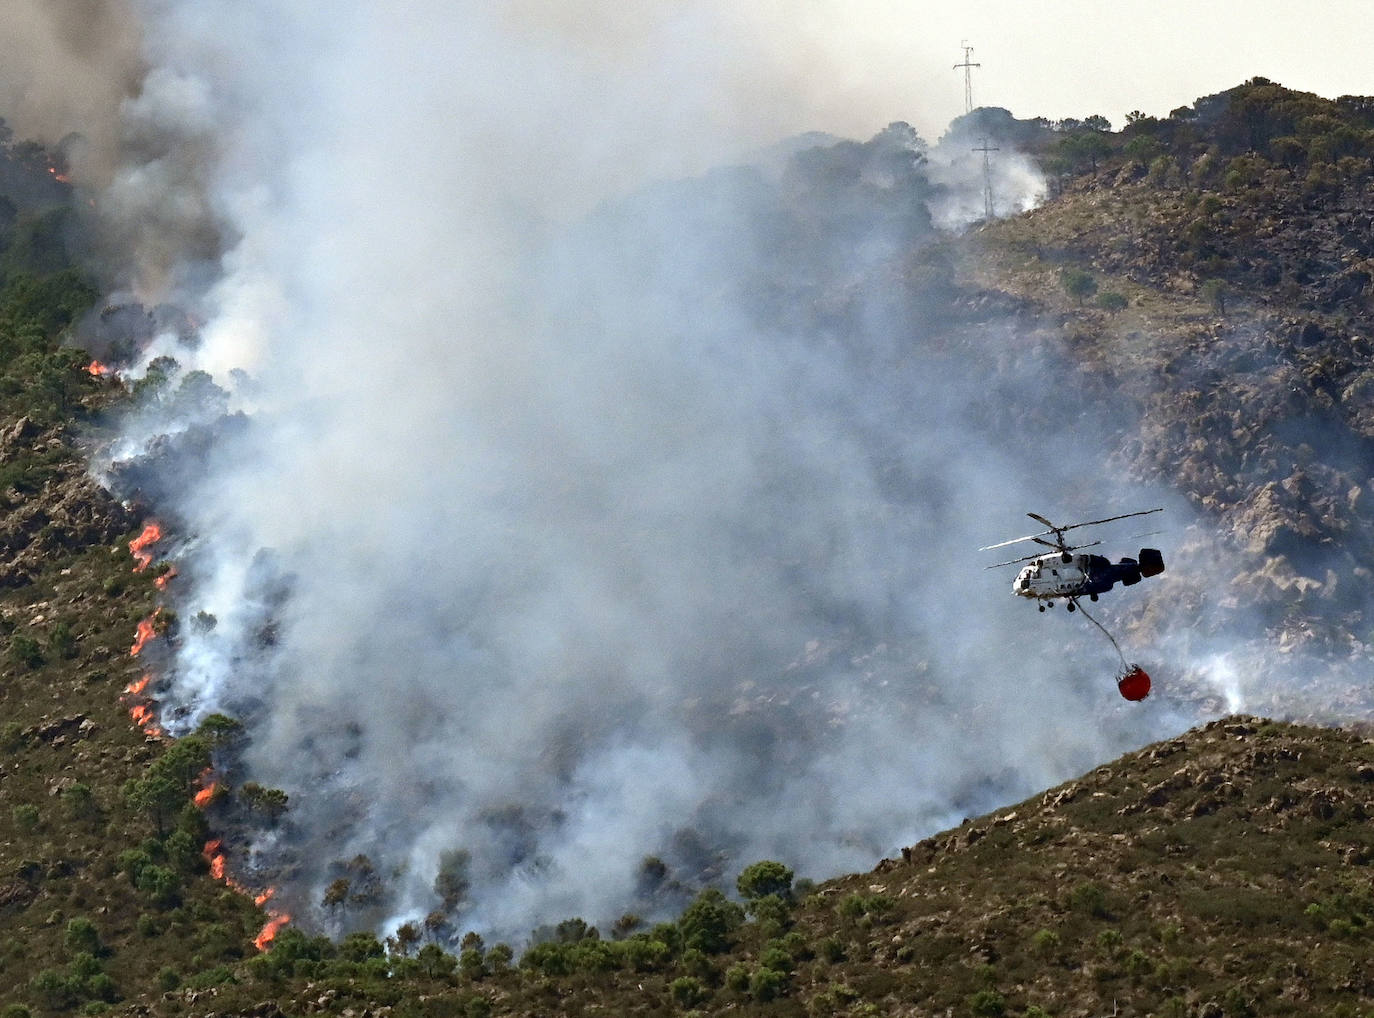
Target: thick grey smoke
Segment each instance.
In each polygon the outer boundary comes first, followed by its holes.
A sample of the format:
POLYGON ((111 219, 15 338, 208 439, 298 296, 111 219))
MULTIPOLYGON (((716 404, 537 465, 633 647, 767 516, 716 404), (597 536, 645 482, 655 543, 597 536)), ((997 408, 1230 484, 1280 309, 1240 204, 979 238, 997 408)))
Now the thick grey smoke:
POLYGON ((142 5, 146 77, 123 105, 122 165, 103 198, 118 223, 155 208, 161 236, 130 232, 141 286, 186 302, 204 322, 195 348, 169 332, 146 349, 180 361, 164 402, 133 421, 117 457, 141 450, 153 430, 218 428, 216 439, 138 475, 180 525, 182 635, 161 694, 187 725, 216 708, 246 720, 249 776, 290 792, 291 822, 262 850, 263 865, 285 868, 297 905, 317 905, 339 862, 366 853, 388 882, 376 920, 429 913, 441 854, 470 853, 458 923, 508 935, 576 913, 602 921, 643 900, 642 856, 660 855, 685 883, 719 878, 762 856, 778 857, 817 877, 861 866, 966 814, 1014 799, 1188 722, 1161 702, 1126 708, 1108 680, 1116 661, 1085 627, 1031 618, 973 549, 1026 527, 1023 511, 1110 513, 1155 503, 1104 468, 1103 419, 1055 385, 1064 365, 986 312, 946 316, 928 218, 941 199, 896 127, 875 147, 796 155, 777 177, 745 167, 645 187, 652 178, 698 170, 702 153, 761 148, 791 67, 712 6, 649 8, 633 19, 589 3, 565 10, 422 1, 371 10, 299 3, 164 2, 142 5), (227 393, 235 418, 191 370, 207 371, 227 393))

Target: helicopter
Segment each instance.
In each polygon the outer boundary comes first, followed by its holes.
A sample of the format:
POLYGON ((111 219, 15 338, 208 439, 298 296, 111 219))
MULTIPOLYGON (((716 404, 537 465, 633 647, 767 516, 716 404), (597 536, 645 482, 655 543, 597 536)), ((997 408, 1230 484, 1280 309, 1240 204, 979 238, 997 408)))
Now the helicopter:
POLYGON ((981 552, 1029 541, 1054 549, 1048 553, 1039 553, 988 566, 989 569, 1025 563, 1011 586, 1015 595, 1036 600, 1039 611, 1044 612, 1058 598, 1066 599, 1069 613, 1078 610, 1077 598, 1086 596, 1095 603, 1100 594, 1112 589, 1118 581, 1127 587, 1164 572, 1163 555, 1158 549, 1141 548, 1138 559, 1123 557, 1115 564, 1102 555, 1084 554, 1080 550, 1102 544, 1100 540, 1077 545, 1067 543, 1064 536, 1068 531, 1162 511, 1161 507, 1106 518, 1060 526, 1032 511, 1028 516, 1048 529, 1042 532, 983 547, 981 552))

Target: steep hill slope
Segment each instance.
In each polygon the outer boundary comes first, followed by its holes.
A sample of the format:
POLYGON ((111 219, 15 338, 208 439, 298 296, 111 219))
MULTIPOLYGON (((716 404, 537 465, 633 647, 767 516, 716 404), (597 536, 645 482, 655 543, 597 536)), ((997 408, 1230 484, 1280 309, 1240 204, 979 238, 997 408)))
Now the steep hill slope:
MULTIPOLYGON (((122 505, 86 479, 80 443, 109 424, 123 391, 94 377, 60 340, 94 293, 65 267, 60 206, 25 210, 26 249, 10 245, 0 329, 6 347, 0 449, 5 504, 0 580, 7 657, 0 687, 0 1003, 7 1018, 37 1013, 442 1015, 627 1014, 1146 1014, 1357 1013, 1374 1003, 1365 965, 1374 910, 1368 883, 1374 756, 1367 734, 1235 716, 1117 759, 1075 781, 928 839, 868 873, 797 887, 780 863, 727 890, 748 897, 753 920, 719 893, 702 892, 677 920, 654 925, 630 915, 598 932, 570 916, 509 947, 464 937, 443 910, 375 937, 380 884, 399 875, 352 858, 318 907, 353 934, 337 942, 287 926, 264 954, 253 944, 269 916, 221 877, 199 793, 211 759, 230 770, 208 800, 216 824, 272 826, 286 800, 238 778, 228 718, 176 744, 137 726, 143 665, 196 620, 154 613, 166 567, 139 570, 131 551, 148 507, 122 505), (136 660, 129 653, 140 623, 158 637, 136 660)), ((1265 707, 1278 718, 1368 719, 1371 485, 1366 229, 1374 213, 1368 172, 1312 170, 1340 134, 1340 118, 1278 147, 1268 167, 1246 145, 1279 140, 1260 114, 1290 117, 1289 96, 1255 83, 1166 127, 1134 124, 1095 158, 1056 166, 1061 193, 1039 210, 953 238, 932 236, 911 158, 877 205, 857 147, 804 160, 796 186, 817 237, 878 221, 888 242, 864 270, 926 327, 927 348, 846 351, 880 373, 918 358, 993 365, 990 391, 978 423, 997 435, 1022 432, 1027 449, 1071 407, 1112 449, 1121 480, 1161 480, 1189 498, 1205 523, 1156 591, 1126 621, 1142 643, 1183 614, 1191 634, 1226 646, 1245 638, 1265 654, 1302 650, 1265 707), (1035 402, 1014 382, 1026 349, 1061 367, 1065 393, 1035 402), (1248 107, 1254 132, 1240 142, 1229 111, 1248 107)), ((835 343, 852 342, 872 306, 818 254, 814 284, 748 295, 780 318, 825 322, 835 343)), ((664 903, 697 893, 651 857, 640 869, 644 901, 664 903)), ((1224 706, 1207 676, 1180 674, 1167 696, 1215 716, 1224 706)), ((1060 131, 1036 136, 1047 158, 1069 156, 1060 131)), ((440 896, 462 899, 460 867, 440 896)), ((1350 102, 1331 115, 1366 116, 1350 102)), ((820 253, 845 265, 841 246, 820 253)))

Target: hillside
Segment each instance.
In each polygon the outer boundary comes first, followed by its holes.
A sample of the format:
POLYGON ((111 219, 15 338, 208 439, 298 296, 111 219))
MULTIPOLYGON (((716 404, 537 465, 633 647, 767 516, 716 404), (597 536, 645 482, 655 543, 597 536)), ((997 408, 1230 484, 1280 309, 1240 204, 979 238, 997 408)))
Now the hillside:
MULTIPOLYGON (((753 310, 819 332, 877 378, 976 364, 991 394, 969 417, 1019 458, 1034 455, 1048 435, 1102 443, 1114 474, 1099 483, 1157 483, 1180 493, 1199 513, 1160 584, 1122 615, 1134 646, 1175 634, 1176 673, 1156 695, 1181 717, 1217 717, 1226 707, 1187 642, 1246 646, 1284 662, 1284 684, 1270 687, 1269 717, 1229 716, 1112 760, 1076 779, 916 843, 872 871, 815 884, 794 878, 788 858, 727 873, 705 844, 696 872, 645 854, 637 888, 647 917, 552 916, 525 939, 490 945, 462 925, 463 866, 442 870, 427 920, 390 926, 384 887, 403 875, 360 854, 333 862, 291 845, 299 799, 249 780, 238 721, 217 714, 178 741, 162 736, 147 676, 211 618, 177 616, 174 566, 146 530, 170 477, 195 470, 213 428, 157 447, 167 461, 126 465, 109 480, 124 502, 89 479, 86 456, 117 431, 132 397, 69 345, 76 336, 127 359, 120 319, 144 321, 137 307, 92 309, 97 290, 76 268, 83 247, 70 226, 72 196, 33 146, 10 152, 16 212, 0 237, 0 492, 0 623, 6 642, 0 697, 0 1014, 447 1016, 730 1013, 796 1015, 1360 1014, 1374 1005, 1369 955, 1374 764, 1368 667, 1374 628, 1366 595, 1374 520, 1368 226, 1374 222, 1374 144, 1367 102, 1322 100, 1257 80, 1156 123, 1138 118, 1117 134, 1076 125, 1018 127, 1021 142, 1051 173, 1056 194, 1034 212, 939 235, 921 203, 936 194, 896 128, 865 144, 813 150, 791 165, 779 206, 747 175, 713 177, 702 186, 714 197, 745 192, 778 250, 808 241, 806 272, 707 273, 710 290, 741 290, 753 310), (874 291, 932 338, 925 346, 862 349, 874 291), (335 876, 320 901, 254 903, 269 881, 327 869, 335 876), (1022 373, 1053 364, 1066 394, 1038 402, 1022 373), (248 845, 268 831, 288 849, 269 863, 248 856, 248 845), (870 259, 849 276, 852 245, 870 259), (874 190, 875 166, 897 182, 874 190)), ((632 233, 643 210, 689 205, 693 183, 633 197, 588 228, 632 233)), ((772 693, 726 723, 784 732, 790 703, 772 693)), ((874 650, 883 679, 928 663, 919 646, 874 650)), ((816 657, 862 647, 839 603, 819 611, 839 634, 816 657)), ((223 411, 214 388, 192 373, 172 395, 223 411)), ((898 494, 909 481, 895 455, 884 476, 898 494)), ((132 396, 165 395, 155 370, 132 396)), ((696 723, 720 723, 708 697, 696 723)), ((819 688, 810 658, 794 673, 819 688)))

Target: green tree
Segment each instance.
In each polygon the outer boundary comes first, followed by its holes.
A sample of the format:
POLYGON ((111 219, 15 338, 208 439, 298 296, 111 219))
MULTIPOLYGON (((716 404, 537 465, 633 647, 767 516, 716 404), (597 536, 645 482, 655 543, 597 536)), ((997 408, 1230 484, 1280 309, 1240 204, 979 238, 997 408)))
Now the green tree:
POLYGON ((1129 301, 1123 294, 1113 291, 1105 291, 1098 295, 1096 302, 1099 307, 1115 315, 1129 306, 1129 301))
POLYGON ((64 944, 69 953, 86 952, 93 956, 98 956, 103 953, 103 949, 97 928, 87 917, 75 917, 68 921, 64 937, 64 944))
POLYGON ((1199 289, 1200 296, 1220 314, 1225 316, 1228 294, 1228 289, 1224 280, 1213 278, 1205 281, 1199 289))
POLYGON ((741 907, 727 900, 717 888, 706 888, 684 911, 678 923, 682 931, 685 947, 698 949, 708 954, 721 953, 729 948, 734 931, 744 922, 744 913, 741 907))
POLYGON ((249 811, 257 813, 266 818, 269 824, 275 824, 287 811, 289 799, 288 794, 281 789, 265 787, 256 782, 246 782, 240 789, 240 798, 249 811))
POLYGON ((437 944, 429 943, 420 949, 416 957, 421 973, 431 979, 445 978, 452 974, 457 966, 458 960, 451 955, 443 951, 437 944))
POLYGON ((669 991, 675 1003, 685 1010, 689 1010, 704 1002, 710 995, 706 987, 696 978, 689 976, 683 976, 673 981, 669 986, 669 991))
POLYGON ((1098 285, 1092 274, 1084 270, 1073 268, 1064 268, 1060 274, 1061 284, 1067 293, 1076 300, 1079 305, 1097 292, 1098 285))
POLYGON ((794 872, 779 861, 763 860, 746 867, 738 876, 736 884, 738 892, 747 902, 770 895, 775 895, 784 899, 790 898, 794 872))

